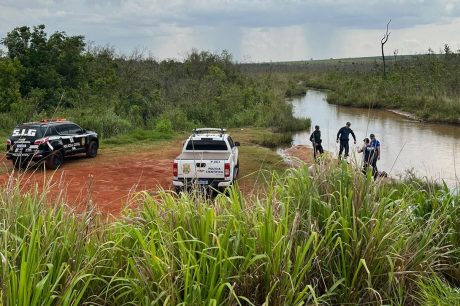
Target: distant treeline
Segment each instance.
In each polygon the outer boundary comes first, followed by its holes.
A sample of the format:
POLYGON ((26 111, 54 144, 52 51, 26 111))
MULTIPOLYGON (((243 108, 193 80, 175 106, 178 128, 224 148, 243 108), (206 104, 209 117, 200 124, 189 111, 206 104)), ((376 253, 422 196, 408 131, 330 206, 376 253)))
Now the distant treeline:
POLYGON ((292 117, 291 106, 284 102, 285 88, 273 88, 270 78, 255 78, 242 74, 233 62, 230 54, 224 51, 220 54, 194 51, 183 61, 171 60, 159 61, 140 52, 133 52, 130 56, 118 55, 111 47, 88 47, 83 36, 69 36, 64 32, 56 32, 48 37, 43 24, 32 28, 25 26, 13 29, 0 41, 6 48, 6 52, 0 55, 0 130, 10 130, 16 123, 42 118, 64 116, 99 132, 106 137, 137 129, 187 130, 197 126, 233 127, 240 126, 258 126, 273 127, 281 131, 295 130, 309 125, 309 120, 297 120, 292 117))
MULTIPOLYGON (((300 61, 280 62, 247 63, 239 63, 239 67, 242 72, 251 74, 256 73, 264 74, 267 73, 314 73, 321 72, 344 71, 370 71, 378 67, 382 57, 363 57, 361 58, 351 58, 315 60, 300 61)), ((412 56, 399 56, 397 59, 398 62, 410 60, 414 57, 412 56)), ((395 64, 396 61, 396 57, 388 58, 387 64, 391 66, 395 64)))
POLYGON ((336 104, 372 108, 392 108, 399 109, 413 113, 425 120, 453 123, 460 123, 460 51, 452 51, 449 46, 445 45, 443 54, 434 54, 431 49, 425 55, 405 56, 387 56, 388 67, 387 76, 383 76, 381 58, 375 57, 370 58, 314 61, 285 63, 273 63, 241 65, 241 70, 250 75, 278 77, 287 80, 288 86, 287 95, 295 95, 303 93, 309 87, 328 89, 328 102, 336 104))

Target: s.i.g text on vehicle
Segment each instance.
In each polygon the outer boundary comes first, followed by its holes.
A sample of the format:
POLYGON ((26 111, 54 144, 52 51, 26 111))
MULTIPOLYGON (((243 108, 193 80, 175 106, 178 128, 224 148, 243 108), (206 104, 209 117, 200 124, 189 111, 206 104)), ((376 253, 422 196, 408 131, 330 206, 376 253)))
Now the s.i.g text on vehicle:
POLYGON ((7 140, 7 146, 6 159, 11 160, 16 168, 25 168, 31 161, 40 162, 45 162, 48 169, 56 169, 62 164, 65 156, 83 153, 88 157, 96 157, 99 145, 98 136, 95 132, 85 130, 73 122, 62 119, 56 119, 54 120, 45 120, 38 122, 23 123, 16 126, 11 135, 7 140))

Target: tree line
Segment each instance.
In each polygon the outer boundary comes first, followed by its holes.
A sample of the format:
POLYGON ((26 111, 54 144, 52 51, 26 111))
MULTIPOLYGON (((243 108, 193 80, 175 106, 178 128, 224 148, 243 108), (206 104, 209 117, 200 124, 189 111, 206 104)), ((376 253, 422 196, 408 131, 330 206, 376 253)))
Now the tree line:
POLYGON ((183 60, 158 60, 137 49, 129 56, 117 54, 113 48, 88 45, 83 35, 71 36, 61 31, 48 35, 44 24, 30 28, 26 26, 13 28, 1 41, 6 51, 0 54, 0 130, 10 130, 16 123, 48 117, 64 116, 99 132, 106 137, 138 129, 155 129, 159 126, 167 130, 186 130, 198 126, 234 127, 239 126, 258 126, 273 127, 282 131, 303 128, 308 124, 308 120, 295 120, 292 116, 291 106, 284 101, 283 88, 274 89, 269 78, 255 78, 242 74, 227 50, 219 54, 194 50, 183 60))

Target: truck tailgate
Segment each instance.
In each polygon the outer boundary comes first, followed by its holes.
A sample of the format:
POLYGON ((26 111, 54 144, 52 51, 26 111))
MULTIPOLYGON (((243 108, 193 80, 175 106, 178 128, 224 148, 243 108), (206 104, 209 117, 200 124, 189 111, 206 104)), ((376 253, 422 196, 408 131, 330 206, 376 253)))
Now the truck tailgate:
POLYGON ((230 156, 230 152, 183 152, 175 159, 180 160, 205 160, 203 159, 210 160, 228 160, 230 156))
POLYGON ((181 154, 177 157, 178 163, 178 177, 183 178, 215 179, 224 178, 224 163, 228 160, 230 156, 230 152, 186 152, 181 154))

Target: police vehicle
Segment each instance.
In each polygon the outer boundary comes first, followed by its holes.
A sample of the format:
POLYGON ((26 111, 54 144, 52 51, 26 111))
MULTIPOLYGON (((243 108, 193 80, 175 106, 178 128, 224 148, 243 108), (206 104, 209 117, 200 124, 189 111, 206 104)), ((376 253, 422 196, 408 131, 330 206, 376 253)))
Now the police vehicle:
POLYGON ((35 122, 22 123, 16 126, 11 135, 7 140, 7 146, 6 159, 11 160, 16 168, 26 168, 31 161, 38 162, 44 162, 47 168, 52 169, 56 169, 62 165, 65 156, 73 155, 82 153, 91 158, 97 155, 99 144, 97 133, 85 130, 73 122, 62 119, 52 119, 35 122))
POLYGON ((211 128, 202 128, 200 129, 194 129, 193 133, 185 142, 182 149, 182 153, 174 159, 173 168, 173 185, 177 191, 192 188, 197 185, 201 186, 210 187, 216 190, 223 191, 235 181, 239 171, 239 154, 238 149, 240 142, 234 142, 225 129, 211 128))

